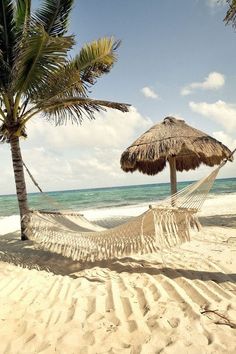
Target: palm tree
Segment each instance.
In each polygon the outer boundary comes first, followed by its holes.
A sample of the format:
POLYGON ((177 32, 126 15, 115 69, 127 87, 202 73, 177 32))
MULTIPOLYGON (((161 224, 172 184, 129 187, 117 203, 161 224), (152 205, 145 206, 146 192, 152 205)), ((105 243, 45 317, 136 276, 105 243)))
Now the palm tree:
POLYGON ((68 18, 72 8, 73 0, 43 0, 41 8, 32 13, 30 0, 0 0, 0 141, 10 144, 17 196, 21 220, 21 240, 27 239, 24 231, 27 223, 25 216, 28 212, 27 196, 19 138, 26 137, 26 125, 28 121, 40 113, 57 125, 65 124, 69 121, 80 124, 84 117, 94 120, 94 113, 107 107, 117 109, 123 112, 128 112, 128 105, 101 100, 95 100, 88 97, 90 87, 95 84, 97 79, 105 73, 109 72, 116 59, 116 53, 119 43, 112 38, 103 38, 85 45, 74 58, 68 58, 68 54, 75 42, 74 36, 66 34, 67 30, 68 18))
POLYGON ((228 10, 224 19, 224 22, 227 24, 231 24, 235 29, 236 25, 236 0, 227 0, 227 2, 229 6, 228 10))

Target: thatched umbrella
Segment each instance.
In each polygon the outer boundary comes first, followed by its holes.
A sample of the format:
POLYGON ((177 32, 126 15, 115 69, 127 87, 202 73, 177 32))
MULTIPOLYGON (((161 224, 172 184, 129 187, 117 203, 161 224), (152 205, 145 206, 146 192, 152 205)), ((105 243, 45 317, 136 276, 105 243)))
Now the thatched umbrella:
POLYGON ((229 156, 231 152, 226 146, 212 137, 186 124, 184 120, 180 120, 173 117, 167 117, 160 123, 155 125, 142 135, 129 147, 124 151, 121 157, 121 168, 126 172, 133 172, 137 170, 148 175, 154 175, 162 171, 165 167, 168 160, 170 167, 171 189, 171 194, 176 193, 176 171, 195 169, 202 163, 208 166, 218 165, 221 161, 229 156))

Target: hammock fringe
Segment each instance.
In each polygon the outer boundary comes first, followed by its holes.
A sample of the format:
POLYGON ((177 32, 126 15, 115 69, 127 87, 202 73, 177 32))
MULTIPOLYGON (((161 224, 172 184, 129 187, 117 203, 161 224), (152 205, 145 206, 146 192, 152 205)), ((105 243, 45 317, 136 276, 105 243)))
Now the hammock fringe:
POLYGON ((55 212, 45 211, 31 211, 26 217, 30 219, 27 223, 26 235, 42 247, 53 252, 58 253, 78 261, 89 261, 104 260, 112 258, 128 256, 134 254, 142 254, 152 252, 159 252, 164 249, 173 247, 188 241, 190 241, 190 230, 193 228, 199 230, 201 226, 196 214, 201 207, 220 169, 227 161, 223 161, 217 168, 207 176, 199 181, 192 184, 166 199, 155 205, 151 205, 147 211, 141 215, 133 218, 129 221, 121 225, 110 229, 106 229, 89 221, 80 214, 72 211, 55 212))
MULTIPOLYGON (((142 254, 151 252, 155 252, 181 244, 190 240, 190 227, 199 227, 199 223, 192 211, 188 212, 176 210, 171 212, 165 209, 161 212, 160 208, 156 209, 150 209, 142 215, 137 217, 126 223, 111 229, 105 229, 98 231, 83 231, 73 230, 66 225, 56 221, 55 214, 52 221, 50 213, 47 214, 34 211, 30 213, 30 218, 26 232, 30 239, 40 244, 43 248, 62 255, 80 261, 87 261, 104 260, 112 258, 128 256, 134 254, 142 254)), ((61 216, 57 213, 59 220, 61 216)), ((80 221, 80 214, 77 219, 80 221)), ((65 214, 63 214, 63 219, 65 218, 65 214)))

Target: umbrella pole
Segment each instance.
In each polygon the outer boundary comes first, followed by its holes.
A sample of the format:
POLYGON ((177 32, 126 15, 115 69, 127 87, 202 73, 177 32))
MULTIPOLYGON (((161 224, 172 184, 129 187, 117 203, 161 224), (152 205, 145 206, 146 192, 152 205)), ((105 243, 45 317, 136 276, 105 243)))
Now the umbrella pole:
POLYGON ((174 156, 170 156, 169 158, 170 172, 171 188, 171 195, 175 194, 177 191, 177 187, 176 170, 176 157, 174 156))

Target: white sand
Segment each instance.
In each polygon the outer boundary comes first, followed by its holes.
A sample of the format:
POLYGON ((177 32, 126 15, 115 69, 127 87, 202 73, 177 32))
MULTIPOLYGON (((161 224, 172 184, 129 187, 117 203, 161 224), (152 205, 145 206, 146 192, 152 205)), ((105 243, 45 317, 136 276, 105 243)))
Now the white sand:
POLYGON ((208 353, 236 353, 236 311, 236 195, 229 195, 207 200, 201 213, 201 220, 204 226, 201 232, 194 234, 191 242, 161 254, 151 254, 92 264, 81 264, 51 253, 35 249, 31 242, 21 242, 17 233, 0 236, 0 353, 28 353, 66 353, 71 354, 84 353, 140 353, 144 354, 161 353, 195 354, 208 353))

